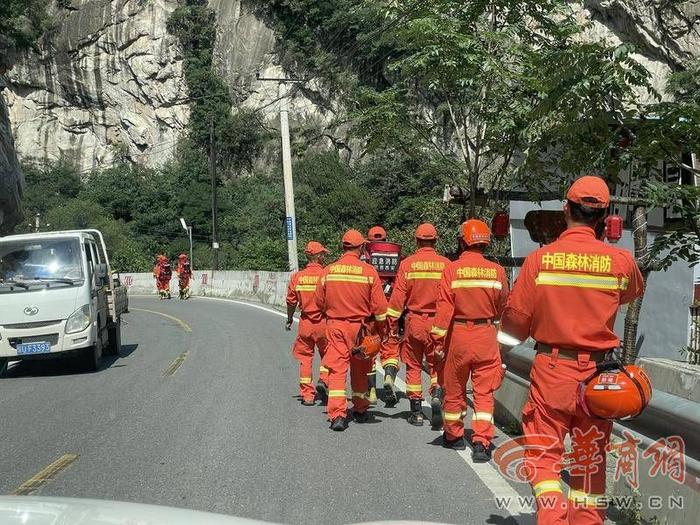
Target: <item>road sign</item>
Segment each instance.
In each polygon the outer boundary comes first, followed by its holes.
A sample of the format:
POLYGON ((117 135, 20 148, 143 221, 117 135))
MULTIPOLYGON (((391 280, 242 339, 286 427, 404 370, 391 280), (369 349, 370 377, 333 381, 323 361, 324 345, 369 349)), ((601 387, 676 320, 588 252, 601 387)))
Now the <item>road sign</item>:
POLYGON ((294 230, 293 221, 292 217, 286 217, 286 240, 293 240, 294 238, 294 230))

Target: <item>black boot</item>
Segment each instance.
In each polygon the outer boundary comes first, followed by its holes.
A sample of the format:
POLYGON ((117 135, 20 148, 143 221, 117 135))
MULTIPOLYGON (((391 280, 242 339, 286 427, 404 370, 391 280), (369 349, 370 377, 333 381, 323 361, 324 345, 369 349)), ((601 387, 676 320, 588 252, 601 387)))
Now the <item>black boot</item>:
POLYGON ((448 439, 446 434, 443 434, 443 447, 455 450, 466 450, 466 443, 464 439, 460 437, 452 440, 448 439))
POLYGON ((431 397, 431 408, 432 412, 431 419, 431 425, 432 429, 437 430, 441 429, 443 424, 443 416, 442 409, 441 405, 444 394, 442 387, 437 386, 432 390, 431 397))
POLYGON ((394 407, 398 402, 398 397, 395 388, 395 379, 398 371, 395 366, 389 365, 384 368, 385 376, 383 385, 384 389, 385 397, 384 399, 386 407, 394 407))
POLYGON ((411 410, 411 414, 408 419, 408 421, 411 425, 418 426, 423 426, 424 420, 424 416, 422 410, 422 404, 421 400, 416 400, 412 399, 410 402, 411 410))
POLYGON ((345 430, 347 426, 346 418, 342 417, 336 417, 332 422, 330 427, 332 431, 337 431, 341 432, 345 430))
POLYGON ((372 372, 371 374, 368 374, 368 398, 371 405, 376 405, 377 401, 376 382, 376 373, 372 372))
POLYGON ((321 403, 323 405, 327 405, 328 401, 328 387, 323 381, 319 380, 316 386, 316 390, 317 398, 321 403))
POLYGON ((490 448, 486 448, 482 443, 476 443, 473 447, 472 459, 476 463, 483 463, 488 462, 491 458, 491 453, 490 448))

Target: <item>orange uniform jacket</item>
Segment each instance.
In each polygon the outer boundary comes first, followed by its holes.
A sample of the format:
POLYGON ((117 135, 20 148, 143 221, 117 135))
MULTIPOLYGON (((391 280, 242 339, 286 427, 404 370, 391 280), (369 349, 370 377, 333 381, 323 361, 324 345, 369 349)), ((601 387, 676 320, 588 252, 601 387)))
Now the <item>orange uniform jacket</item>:
POLYGON ((465 320, 492 319, 499 318, 505 306, 509 289, 505 271, 501 266, 484 258, 482 254, 476 252, 464 251, 458 260, 450 263, 443 273, 440 285, 440 290, 435 321, 431 332, 440 337, 444 337, 450 327, 453 318, 465 320))
POLYGON ((294 273, 291 277, 287 292, 286 303, 294 306, 299 305, 302 312, 302 317, 315 322, 322 320, 323 315, 316 303, 315 298, 315 294, 318 282, 324 271, 323 267, 317 263, 309 263, 304 270, 294 273))
POLYGON ((376 269, 372 266, 360 260, 356 254, 347 253, 335 262, 328 265, 324 272, 316 289, 315 299, 319 309, 330 319, 338 319, 362 321, 372 316, 378 321, 386 321, 387 302, 383 292, 380 279, 376 269))
POLYGON ((628 303, 643 293, 643 278, 631 254, 627 251, 597 240, 593 230, 587 227, 575 227, 567 230, 554 242, 537 250, 528 256, 517 279, 503 316, 500 330, 520 340, 524 340, 529 336, 542 343, 555 347, 570 347, 588 350, 608 350, 619 345, 619 340, 613 331, 615 318, 620 304, 628 303))
POLYGON ((400 264, 387 312, 390 318, 398 319, 405 308, 414 313, 422 314, 426 313, 431 314, 435 312, 440 280, 444 269, 450 264, 450 260, 440 255, 432 247, 425 247, 419 249, 412 255, 403 260, 400 264))

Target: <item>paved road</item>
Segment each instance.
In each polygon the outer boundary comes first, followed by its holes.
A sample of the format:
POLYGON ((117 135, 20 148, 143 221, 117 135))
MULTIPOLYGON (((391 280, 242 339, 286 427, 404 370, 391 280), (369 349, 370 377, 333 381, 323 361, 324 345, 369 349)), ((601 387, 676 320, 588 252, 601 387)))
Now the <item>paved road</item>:
POLYGON ((339 524, 385 519, 406 519, 448 523, 533 523, 530 515, 512 516, 496 507, 493 495, 529 494, 527 487, 507 484, 491 466, 469 466, 468 455, 438 447, 441 433, 407 425, 408 401, 404 399, 395 409, 385 409, 380 401, 375 424, 352 425, 345 433, 330 432, 322 407, 302 407, 296 396, 297 368, 289 353, 294 334, 283 331, 283 317, 251 306, 204 299, 162 302, 152 298, 133 298, 123 334, 124 357, 107 359, 99 372, 80 374, 67 364, 27 363, 12 367, 0 381, 3 423, 0 427, 0 493, 7 494, 65 453, 79 454, 79 458, 35 494, 95 498, 158 504, 218 512, 280 523, 339 524), (164 372, 183 352, 189 352, 174 375, 164 376, 164 372))

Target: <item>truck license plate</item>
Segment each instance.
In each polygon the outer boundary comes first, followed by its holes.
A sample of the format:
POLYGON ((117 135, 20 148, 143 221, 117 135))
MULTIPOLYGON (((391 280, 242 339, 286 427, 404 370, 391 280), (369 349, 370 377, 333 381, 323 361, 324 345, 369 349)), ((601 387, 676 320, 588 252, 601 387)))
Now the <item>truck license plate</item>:
POLYGON ((51 350, 51 346, 49 342, 34 342, 32 343, 22 343, 17 345, 16 350, 18 355, 25 355, 34 354, 49 353, 51 350))

